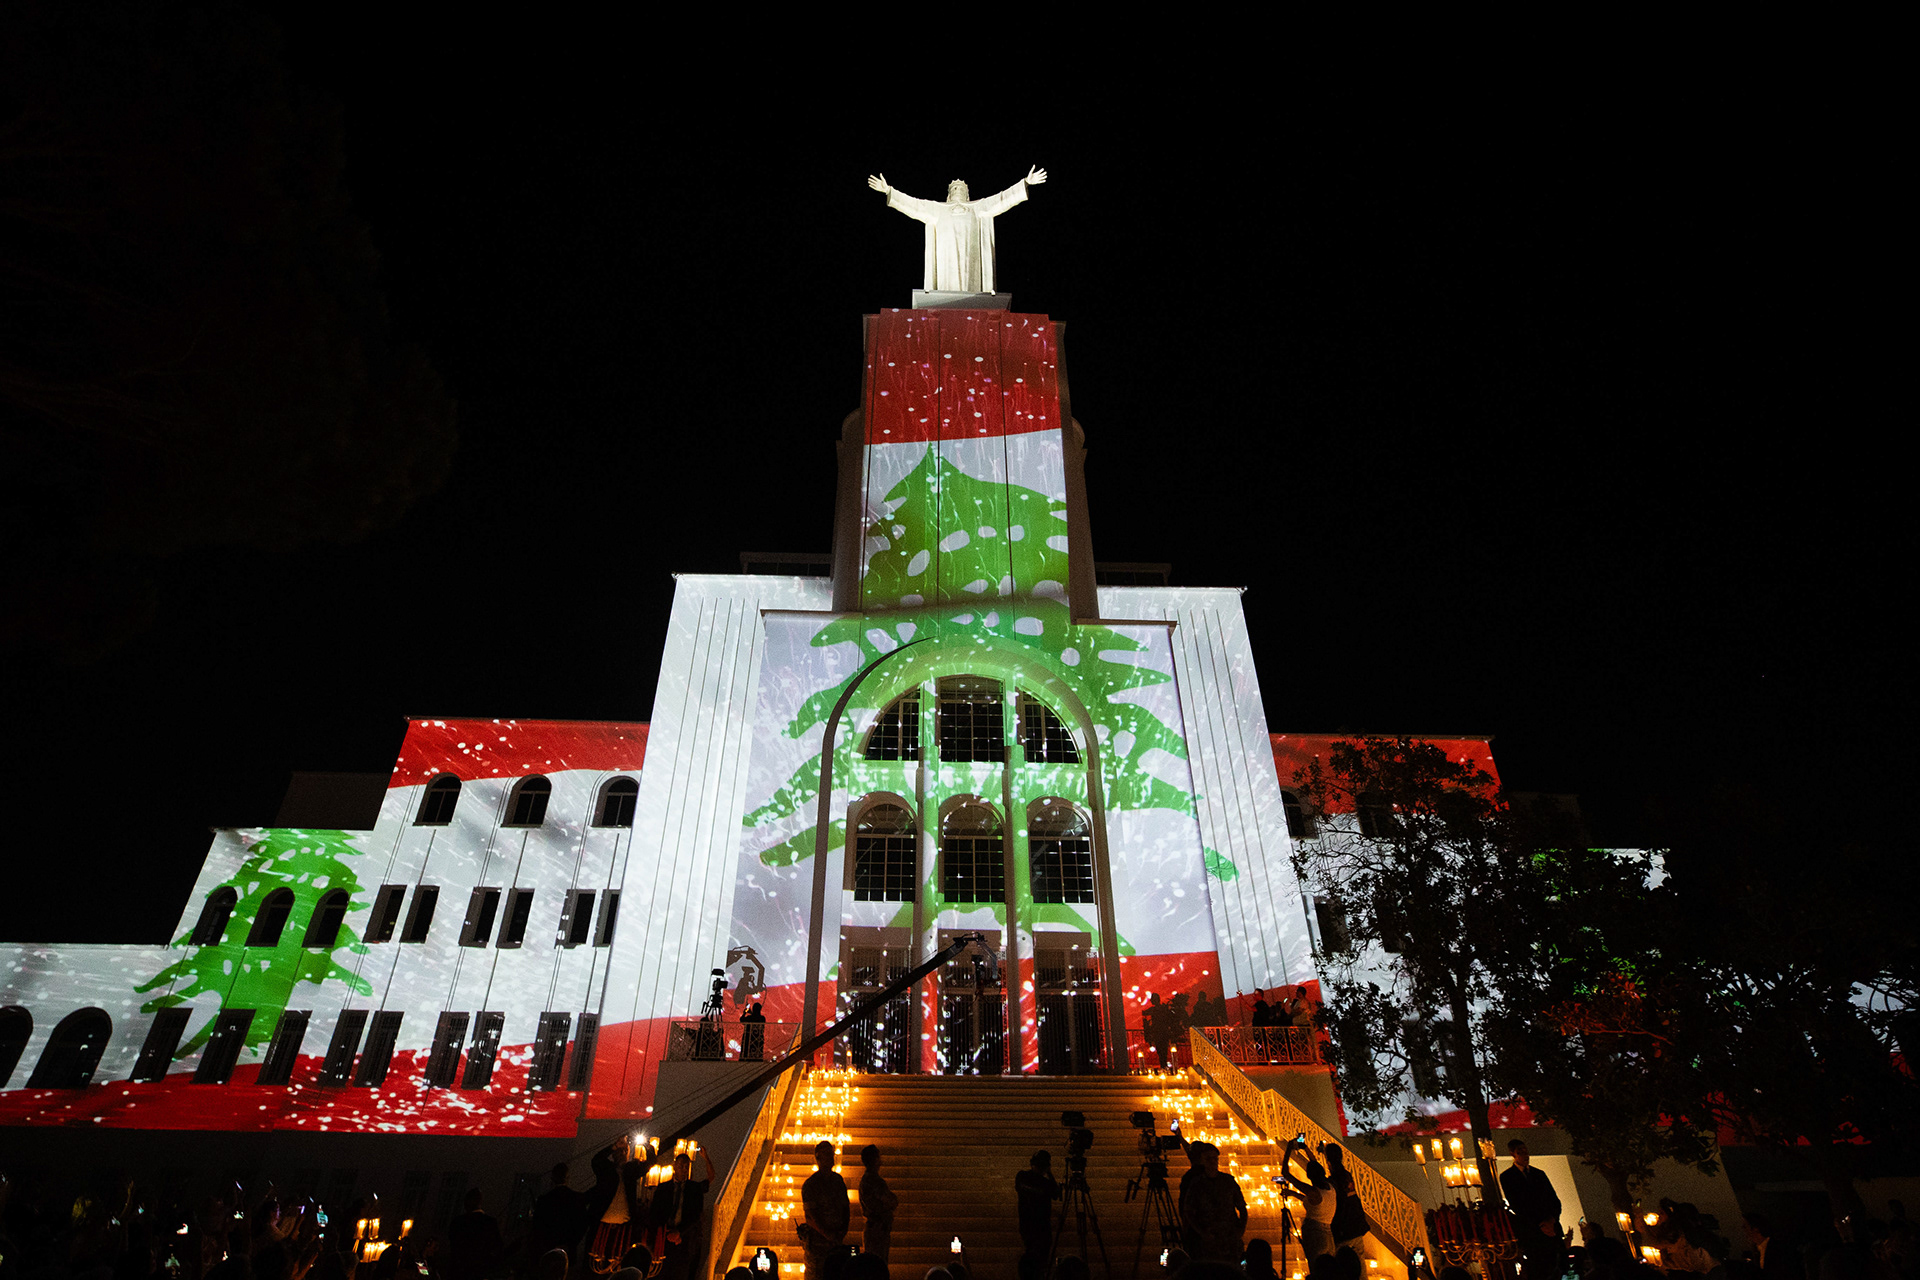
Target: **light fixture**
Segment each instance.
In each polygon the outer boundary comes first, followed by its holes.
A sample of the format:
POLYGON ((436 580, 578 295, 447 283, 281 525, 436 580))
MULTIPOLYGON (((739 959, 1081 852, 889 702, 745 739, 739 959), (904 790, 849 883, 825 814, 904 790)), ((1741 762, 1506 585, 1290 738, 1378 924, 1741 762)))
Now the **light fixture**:
POLYGON ((1632 1230, 1632 1215, 1624 1211, 1616 1211, 1615 1216, 1618 1227, 1624 1234, 1632 1230))
POLYGON ((1451 1156, 1456 1160, 1463 1158, 1463 1144, 1460 1138, 1456 1136, 1449 1140, 1449 1148, 1451 1156))
POLYGON ((1656 1212, 1649 1212, 1644 1215, 1643 1220, 1646 1226, 1650 1227, 1657 1226, 1660 1220, 1660 1215, 1656 1212))
POLYGON ((1426 1163, 1426 1157, 1424 1147, 1420 1144, 1416 1142, 1412 1147, 1412 1152, 1415 1157, 1417 1164, 1423 1167, 1426 1163))

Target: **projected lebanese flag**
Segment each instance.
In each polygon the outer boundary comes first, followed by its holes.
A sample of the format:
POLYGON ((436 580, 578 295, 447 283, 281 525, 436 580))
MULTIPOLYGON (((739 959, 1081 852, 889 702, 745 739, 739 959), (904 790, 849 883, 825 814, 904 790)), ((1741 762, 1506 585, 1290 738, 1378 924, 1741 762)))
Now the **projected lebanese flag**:
POLYGON ((452 774, 464 782, 487 778, 507 778, 572 770, 607 772, 637 771, 643 767, 648 731, 647 724, 505 719, 497 720, 419 720, 411 721, 388 787, 423 785, 442 774, 452 774))
POLYGON ((1052 321, 1044 315, 992 311, 924 310, 886 310, 870 319, 865 405, 867 442, 871 445, 994 437, 1058 429, 1062 426, 1057 377, 1057 339, 1052 321))

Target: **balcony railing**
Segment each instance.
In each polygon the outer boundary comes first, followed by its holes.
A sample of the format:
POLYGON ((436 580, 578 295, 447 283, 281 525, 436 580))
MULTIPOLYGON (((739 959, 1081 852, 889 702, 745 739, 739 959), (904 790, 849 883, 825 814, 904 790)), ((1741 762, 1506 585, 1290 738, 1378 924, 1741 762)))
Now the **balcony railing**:
POLYGON ((798 1043, 801 1027, 799 1023, 748 1022, 693 1019, 678 1019, 671 1022, 665 1060, 671 1062, 697 1061, 728 1062, 772 1062, 786 1054, 798 1043))
POLYGON ((1196 1029, 1234 1065, 1319 1065, 1322 1061, 1316 1034, 1312 1028, 1296 1026, 1223 1026, 1196 1029))

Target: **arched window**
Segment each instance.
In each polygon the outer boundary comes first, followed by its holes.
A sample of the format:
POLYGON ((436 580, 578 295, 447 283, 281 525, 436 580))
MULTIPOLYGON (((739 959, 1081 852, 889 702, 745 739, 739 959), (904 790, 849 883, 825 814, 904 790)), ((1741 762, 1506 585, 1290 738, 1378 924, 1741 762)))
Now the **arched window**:
POLYGON ((916 825, 911 813, 900 804, 884 801, 868 805, 858 818, 854 843, 853 884, 855 901, 913 901, 915 888, 917 859, 916 825))
POLYGON ((939 681, 939 750, 942 762, 999 762, 1005 759, 1003 691, 999 680, 969 675, 943 678, 939 681))
POLYGON ((920 759, 920 692, 916 689, 894 700, 876 719, 868 733, 863 757, 870 760, 913 761, 920 759))
POLYGON ((509 801, 508 820, 504 825, 511 827, 536 828, 543 824, 552 789, 550 781, 542 776, 534 775, 523 779, 514 787, 509 801))
POLYGON ((1365 837, 1377 839, 1390 839, 1397 833, 1392 802, 1383 792, 1367 792, 1356 797, 1356 809, 1359 832, 1365 837))
POLYGON ((1296 791, 1289 789, 1282 789, 1283 808, 1288 834, 1293 840, 1302 840, 1312 838, 1316 833, 1310 816, 1301 797, 1296 791))
POLYGON ((1079 764, 1080 756, 1072 733, 1048 705, 1030 693, 1021 690, 1019 702, 1020 733, 1028 763, 1079 764))
POLYGON ((272 947, 277 946, 294 903, 294 896, 291 890, 283 888, 272 891, 264 898, 245 942, 248 947, 272 947))
POLYGON ((416 821, 416 825, 446 825, 450 823, 456 808, 462 785, 458 778, 450 774, 442 774, 429 783, 426 789, 416 821))
POLYGON ((105 1011, 95 1006, 70 1013, 56 1026, 28 1082, 28 1088, 85 1088, 91 1080, 112 1032, 111 1019, 105 1011))
POLYGON ((984 804, 975 801, 964 803, 948 811, 941 821, 941 893, 948 902, 1001 902, 1005 899, 1004 848, 1000 821, 995 813, 984 804))
POLYGON ((29 1010, 17 1005, 0 1006, 0 1089, 7 1086, 32 1034, 33 1023, 29 1010))
POLYGON ((637 804, 638 782, 630 777, 617 777, 607 782, 601 789, 593 826, 607 828, 632 828, 637 804))
POLYGON ((1030 805, 1028 818, 1032 895, 1038 903, 1094 903, 1094 866, 1091 829, 1085 817, 1067 801, 1050 797, 1030 805))
POLYGON ((222 886, 209 894, 203 906, 203 910, 189 939, 189 946, 214 946, 221 942, 238 898, 237 890, 228 886, 222 886))
POLYGON ((320 900, 313 913, 302 946, 310 948, 329 948, 334 947, 349 904, 349 891, 341 888, 327 892, 320 900))

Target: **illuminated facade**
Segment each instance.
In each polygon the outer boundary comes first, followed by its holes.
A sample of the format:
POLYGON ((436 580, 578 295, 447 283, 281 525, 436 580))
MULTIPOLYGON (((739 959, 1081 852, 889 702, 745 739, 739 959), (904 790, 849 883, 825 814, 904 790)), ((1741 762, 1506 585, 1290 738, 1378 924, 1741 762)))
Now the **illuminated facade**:
MULTIPOLYGON (((800 1021, 813 977, 821 1019, 967 930, 995 940, 997 961, 953 968, 841 1051, 872 1070, 1052 1074, 1104 1070, 1147 1052, 1138 1032, 1148 999, 1179 995, 1237 1021, 1256 990, 1313 980, 1311 908, 1294 880, 1281 782, 1303 740, 1269 734, 1237 589, 1097 585, 1082 475, 1083 437, 1071 414, 1058 327, 1046 317, 1003 310, 891 310, 868 318, 863 404, 844 423, 832 577, 680 576, 649 724, 413 720, 375 825, 368 831, 269 829, 218 832, 169 946, 12 946, 0 993, 0 1124, 570 1137, 584 1121, 645 1117, 674 1019, 696 1015, 712 968, 727 970, 730 1002, 759 1001, 774 1024, 800 1021), (835 734, 826 849, 815 848, 823 734, 836 701, 868 669, 835 734)), ((1455 745, 1490 768, 1484 741, 1455 745)))

